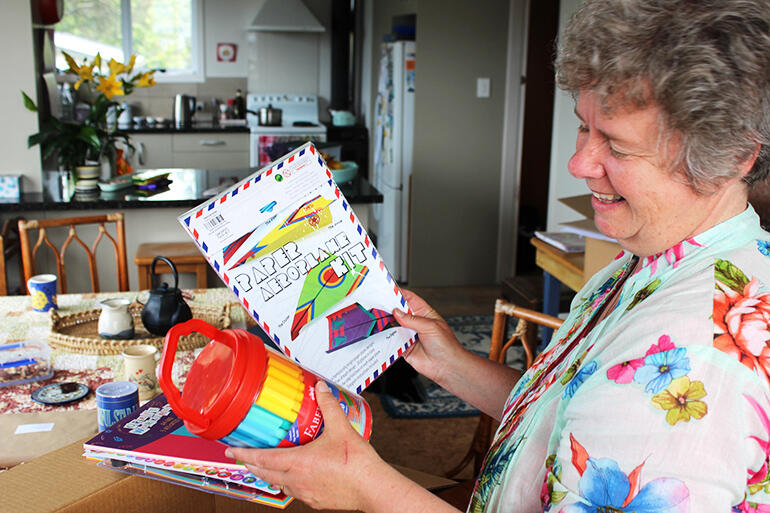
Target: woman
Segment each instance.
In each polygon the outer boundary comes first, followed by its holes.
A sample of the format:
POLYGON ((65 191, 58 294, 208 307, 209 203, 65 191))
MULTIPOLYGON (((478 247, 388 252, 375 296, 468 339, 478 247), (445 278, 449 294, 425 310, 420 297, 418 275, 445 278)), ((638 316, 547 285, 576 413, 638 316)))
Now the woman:
MULTIPOLYGON (((758 217, 747 201, 749 186, 766 179, 770 161, 770 5, 767 0, 588 0, 572 19, 561 38, 557 62, 557 82, 575 95, 579 124, 576 150, 567 167, 591 189, 597 228, 620 243, 624 251, 577 294, 567 320, 525 376, 465 352, 440 317, 415 295, 406 296, 415 314, 396 313, 400 323, 419 332, 419 341, 405 358, 415 369, 501 421, 473 494, 469 511, 630 511, 645 512, 770 511, 770 235, 759 227, 758 217)), ((329 393, 319 389, 318 397, 326 419, 325 434, 306 447, 286 450, 231 450, 267 481, 279 483, 310 506, 371 511, 438 511, 451 508, 389 468, 348 426, 329 393)))

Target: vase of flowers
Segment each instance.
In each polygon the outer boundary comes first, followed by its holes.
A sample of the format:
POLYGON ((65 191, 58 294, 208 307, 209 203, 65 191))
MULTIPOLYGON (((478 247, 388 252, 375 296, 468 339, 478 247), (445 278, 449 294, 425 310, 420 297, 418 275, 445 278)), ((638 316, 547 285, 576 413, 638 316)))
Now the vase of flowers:
MULTIPOLYGON (((51 116, 41 122, 39 132, 28 137, 28 148, 40 144, 43 160, 56 155, 57 164, 61 170, 73 172, 77 166, 98 165, 105 160, 114 162, 118 151, 117 142, 131 148, 129 133, 117 128, 116 124, 110 121, 116 119, 123 110, 118 100, 128 95, 137 87, 151 87, 155 85, 154 74, 160 70, 134 71, 136 56, 132 55, 126 64, 111 59, 105 65, 99 53, 90 63, 87 59, 80 66, 68 53, 62 52, 70 68, 64 73, 72 75, 75 80, 74 87, 80 103, 87 105, 87 112, 69 121, 51 116)), ((24 104, 31 112, 38 112, 37 107, 30 97, 22 91, 24 104)))

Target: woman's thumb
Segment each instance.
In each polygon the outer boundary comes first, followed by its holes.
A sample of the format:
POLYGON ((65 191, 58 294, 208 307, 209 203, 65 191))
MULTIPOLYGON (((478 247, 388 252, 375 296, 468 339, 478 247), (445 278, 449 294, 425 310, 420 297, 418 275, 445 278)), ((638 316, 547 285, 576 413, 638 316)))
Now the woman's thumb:
POLYGON ((315 394, 316 400, 322 415, 323 415, 325 424, 335 424, 342 421, 343 418, 347 422, 345 415, 340 405, 339 401, 332 392, 326 382, 320 379, 316 382, 315 389, 315 394))
POLYGON ((436 320, 426 317, 419 316, 412 313, 404 312, 398 309, 394 309, 393 314, 400 325, 406 328, 412 329, 423 335, 424 335, 436 330, 436 320))

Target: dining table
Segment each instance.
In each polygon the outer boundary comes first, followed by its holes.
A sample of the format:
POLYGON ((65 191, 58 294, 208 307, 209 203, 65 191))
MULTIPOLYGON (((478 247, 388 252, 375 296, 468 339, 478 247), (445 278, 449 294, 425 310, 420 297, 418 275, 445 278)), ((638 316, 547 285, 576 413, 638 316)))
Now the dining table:
MULTIPOLYGON (((112 350, 110 354, 96 354, 87 348, 74 350, 69 346, 59 344, 54 319, 76 316, 99 309, 101 301, 110 298, 127 298, 140 305, 146 302, 150 291, 135 292, 70 293, 58 295, 56 312, 38 312, 33 309, 30 296, 0 296, 0 345, 31 340, 44 341, 51 347, 50 356, 54 376, 45 380, 0 387, 0 414, 8 414, 96 409, 96 389, 104 383, 125 380, 122 352, 112 350), (90 391, 83 399, 74 402, 58 405, 43 404, 32 399, 32 392, 47 384, 73 382, 86 385, 90 391)), ((255 325, 229 288, 192 289, 182 291, 195 317, 196 308, 227 307, 230 328, 244 328, 255 325)), ((181 389, 188 370, 204 344, 197 347, 178 351, 174 363, 172 377, 176 385, 181 389)), ((127 345, 133 343, 130 339, 123 342, 127 345)))

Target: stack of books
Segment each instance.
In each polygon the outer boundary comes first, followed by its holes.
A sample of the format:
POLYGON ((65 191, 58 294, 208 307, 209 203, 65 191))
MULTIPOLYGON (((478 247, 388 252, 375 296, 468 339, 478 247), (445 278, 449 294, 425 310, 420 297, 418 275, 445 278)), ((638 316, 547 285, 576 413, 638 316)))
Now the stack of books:
POLYGON ((84 443, 84 457, 98 462, 101 466, 131 474, 152 478, 235 498, 285 509, 293 499, 251 473, 245 466, 224 456, 226 445, 217 441, 207 440, 190 433, 168 404, 164 395, 160 395, 84 443))

